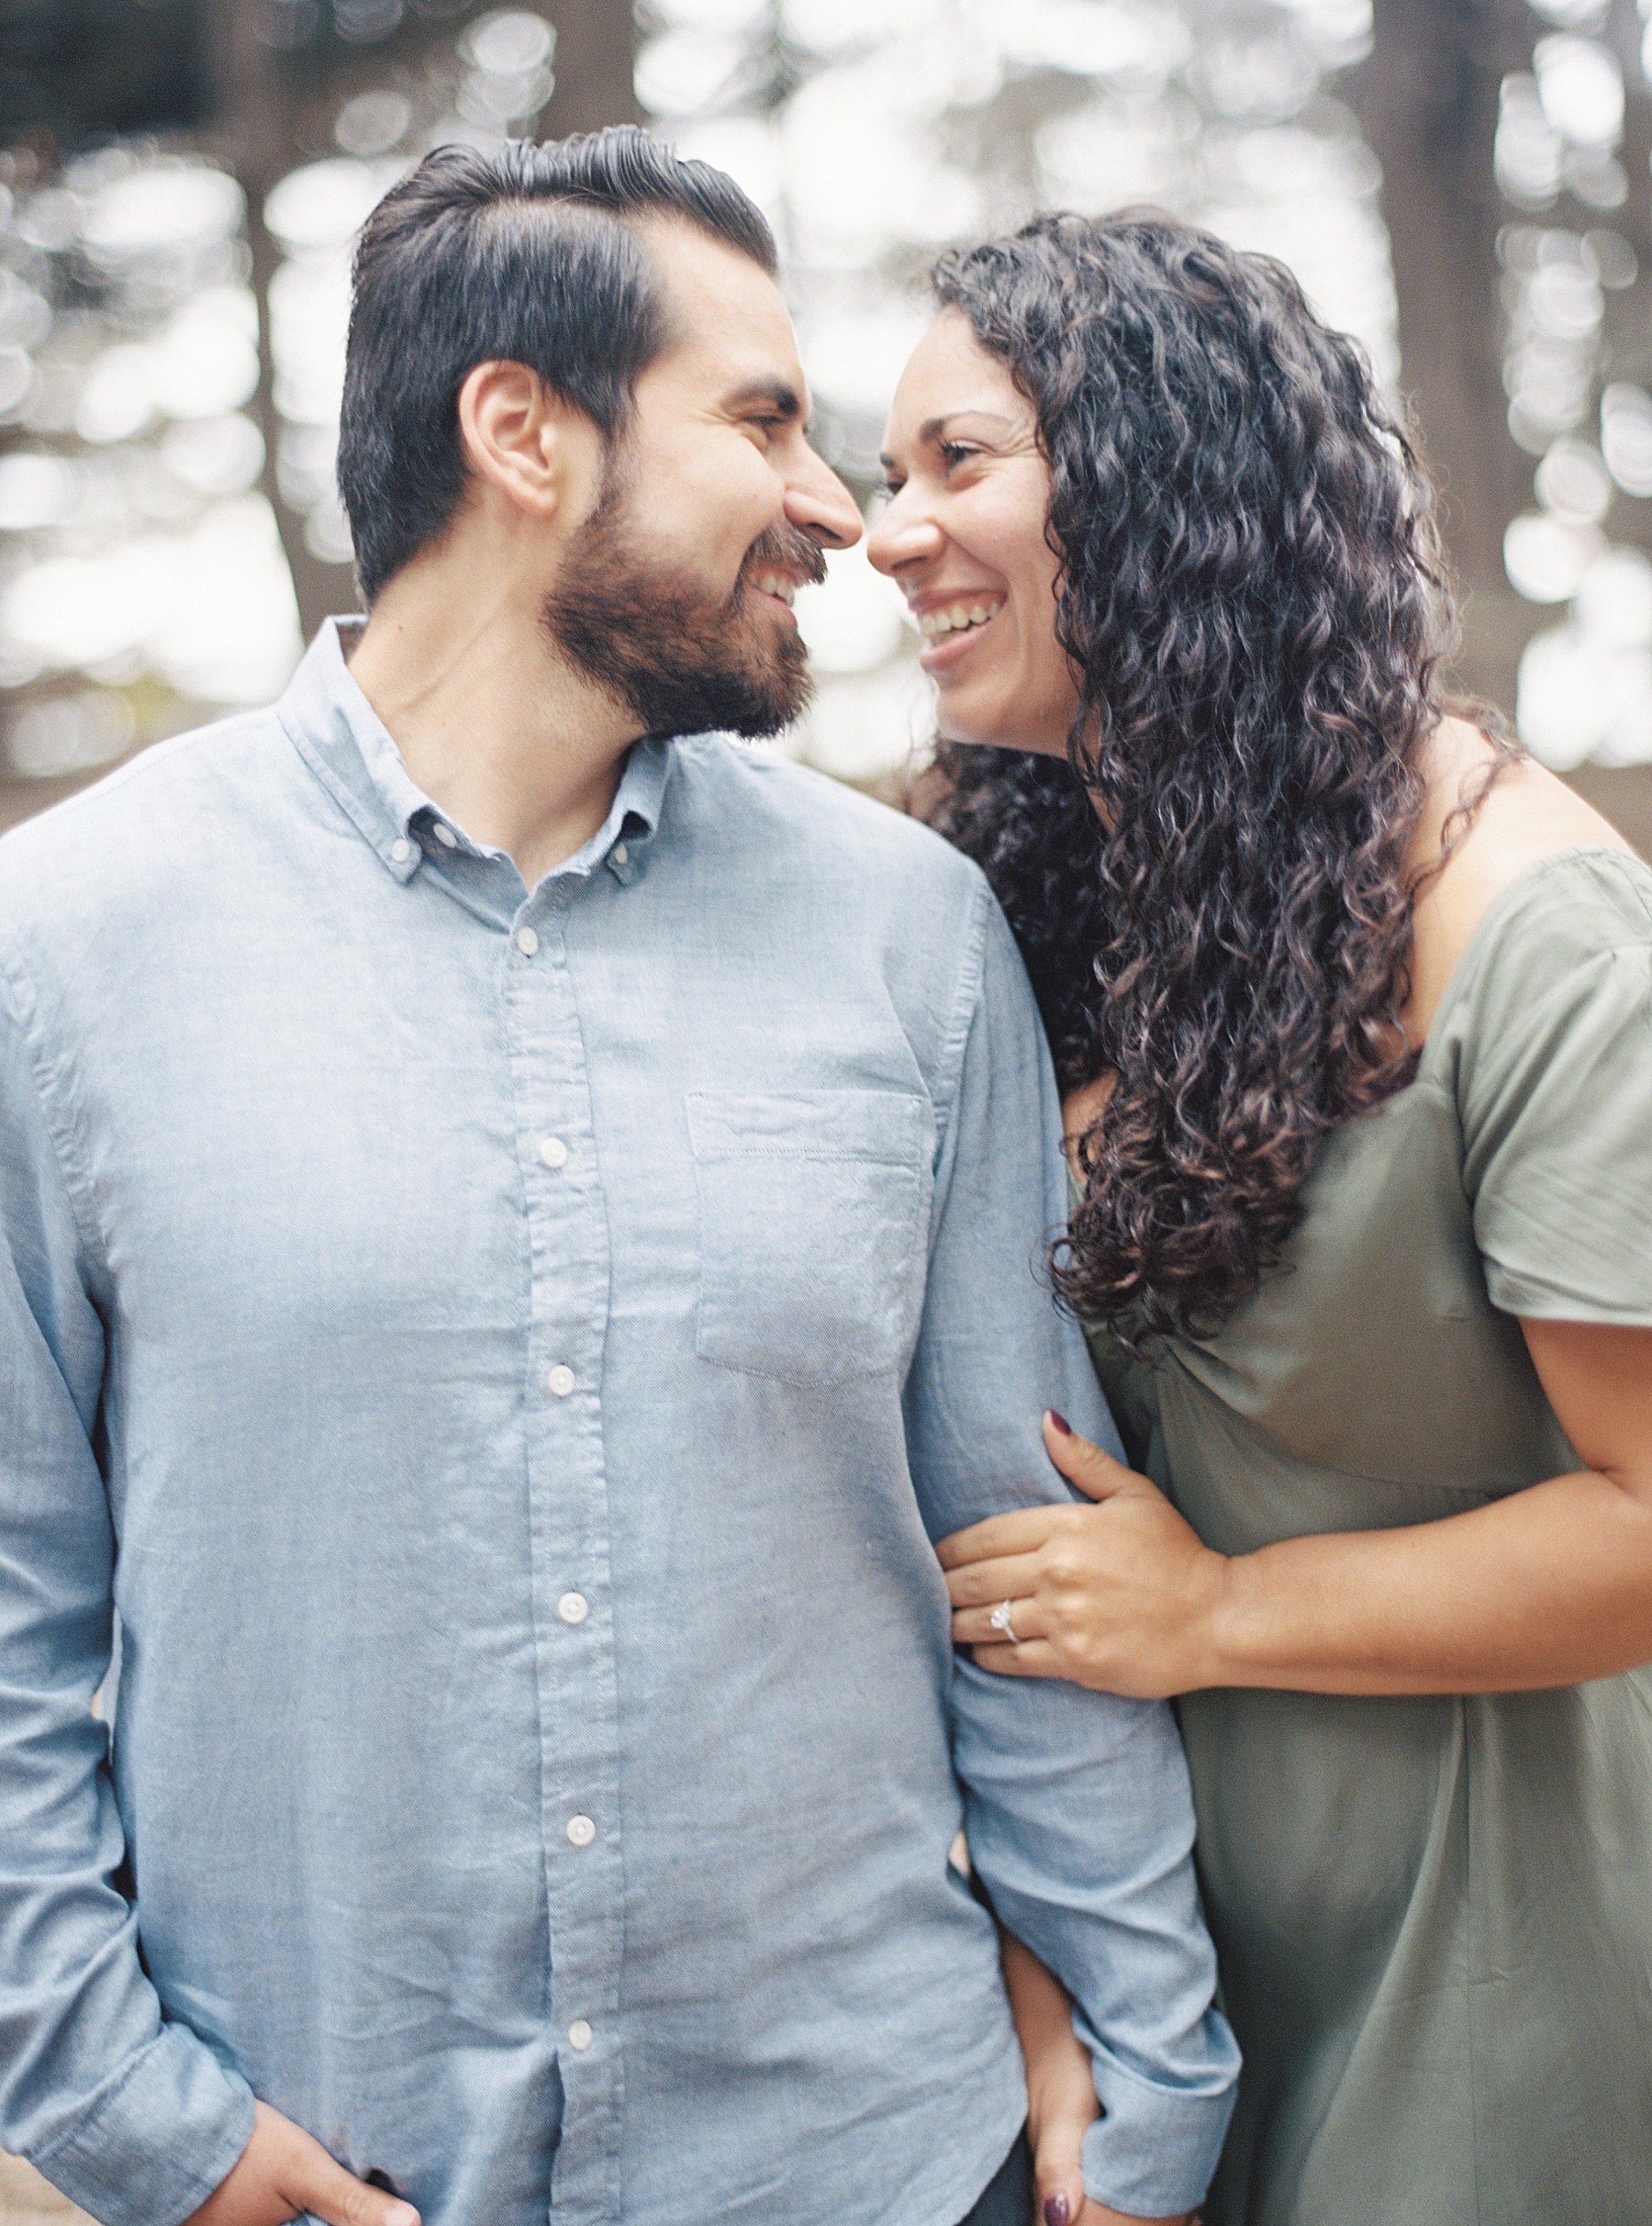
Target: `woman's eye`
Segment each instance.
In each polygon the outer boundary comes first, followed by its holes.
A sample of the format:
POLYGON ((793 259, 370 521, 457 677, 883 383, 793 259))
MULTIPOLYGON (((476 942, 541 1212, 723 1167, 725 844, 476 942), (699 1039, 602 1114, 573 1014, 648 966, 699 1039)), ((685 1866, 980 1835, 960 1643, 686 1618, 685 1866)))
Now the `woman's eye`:
POLYGON ((874 492, 885 502, 892 501, 900 492, 905 483, 887 476, 874 492))
POLYGON ((945 468, 949 471, 954 468, 958 463, 980 452, 966 444, 956 442, 942 443, 940 453, 945 468))

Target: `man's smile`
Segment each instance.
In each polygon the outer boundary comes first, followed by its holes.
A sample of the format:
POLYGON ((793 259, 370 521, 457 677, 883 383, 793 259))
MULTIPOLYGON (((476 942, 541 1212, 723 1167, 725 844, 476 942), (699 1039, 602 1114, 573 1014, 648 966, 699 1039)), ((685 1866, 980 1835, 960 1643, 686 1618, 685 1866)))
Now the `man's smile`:
POLYGON ((787 569, 762 564, 742 573, 741 583, 742 587, 760 600, 783 610, 789 624, 795 628, 797 624, 793 605, 798 588, 806 583, 795 573, 787 569))

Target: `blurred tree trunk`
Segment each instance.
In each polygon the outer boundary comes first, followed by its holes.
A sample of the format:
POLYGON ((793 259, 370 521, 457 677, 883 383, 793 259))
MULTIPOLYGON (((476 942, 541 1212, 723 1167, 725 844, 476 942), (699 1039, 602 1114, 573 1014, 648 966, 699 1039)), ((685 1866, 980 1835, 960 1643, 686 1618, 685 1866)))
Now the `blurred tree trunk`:
POLYGON ((210 42, 215 121, 206 144, 232 168, 247 196, 247 236, 252 262, 249 280, 258 303, 260 380, 252 407, 266 451, 261 486, 274 512, 296 599, 303 639, 307 643, 327 615, 356 602, 348 567, 323 563, 309 551, 304 538, 305 519, 282 501, 277 476, 279 422, 274 405, 269 288, 282 256, 262 218, 267 194, 297 159, 296 123, 298 106, 291 66, 278 50, 256 35, 257 13, 241 0, 210 0, 210 42))
MULTIPOLYGON (((1464 637, 1453 677, 1457 686, 1513 712, 1519 654, 1533 633, 1560 614, 1522 599, 1506 582, 1501 540, 1510 519, 1533 506, 1532 463, 1509 435, 1501 364, 1503 332, 1496 240, 1501 224, 1522 220, 1583 230, 1602 223, 1628 237, 1645 272, 1652 263, 1652 227, 1644 188, 1633 185, 1626 206, 1602 216, 1563 198, 1554 211, 1524 218, 1500 197, 1491 158, 1501 77, 1530 69, 1534 41, 1546 28, 1524 0, 1374 0, 1374 53, 1342 86, 1383 170, 1382 207, 1390 234, 1399 307, 1402 391, 1442 493, 1445 530, 1461 601, 1464 637)), ((1652 767, 1580 767, 1569 779, 1652 857, 1652 767)), ((1637 54, 1641 26, 1635 9, 1618 0, 1606 34, 1620 55, 1629 93, 1623 158, 1631 181, 1646 179, 1652 119, 1637 54)), ((1652 547, 1652 505, 1618 498, 1609 523, 1612 539, 1652 547)), ((1628 361, 1621 338, 1606 353, 1604 376, 1646 377, 1641 349, 1628 361)), ((1626 302, 1645 318, 1644 279, 1626 302)))
POLYGON ((555 86, 550 105, 541 119, 541 136, 556 138, 619 123, 642 120, 634 88, 635 28, 631 0, 551 0, 547 12, 556 25, 555 86))
POLYGON ((1497 231, 1506 218, 1493 177, 1492 151, 1501 76, 1529 66, 1537 21, 1524 0, 1374 0, 1375 50, 1343 88, 1383 170, 1382 208, 1389 229, 1399 306, 1402 392, 1443 496, 1446 536, 1464 609, 1465 638, 1456 674, 1459 686, 1512 710, 1518 654, 1544 614, 1514 594, 1502 572, 1501 540, 1508 519, 1531 505, 1531 464, 1508 435, 1501 370, 1502 315, 1498 293, 1497 231))

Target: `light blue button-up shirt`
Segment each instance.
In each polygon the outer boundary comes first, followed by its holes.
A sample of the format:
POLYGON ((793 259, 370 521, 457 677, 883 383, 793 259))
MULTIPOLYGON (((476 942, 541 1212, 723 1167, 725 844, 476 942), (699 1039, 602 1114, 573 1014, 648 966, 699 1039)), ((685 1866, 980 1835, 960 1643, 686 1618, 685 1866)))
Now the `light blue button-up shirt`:
POLYGON ((1085 2151, 1091 2191, 1138 2213, 1178 2211, 1201 2194, 1225 2127, 1235 2065, 1193 1896, 1189 1792, 1169 1712, 1054 1683, 993 1680, 954 1654, 933 1538, 997 1510, 1061 1493, 1038 1438, 1045 1404, 1114 1444, 1080 1339, 1037 1280, 1040 1242, 1065 1210, 1054 1082, 1020 961, 979 875, 924 829, 721 737, 636 745, 602 831, 532 891, 419 793, 326 629, 280 705, 162 746, 0 846, 0 2136, 108 2226, 172 2226, 218 2184, 249 2137, 254 2093, 419 2205, 428 2225, 954 2226, 1010 2146, 1025 2099, 989 1919, 948 1859, 961 1826, 999 1912, 1075 1993, 1107 2110, 1085 2151), (90 1705, 109 1664, 116 1609, 122 1640, 113 1755, 90 1705))

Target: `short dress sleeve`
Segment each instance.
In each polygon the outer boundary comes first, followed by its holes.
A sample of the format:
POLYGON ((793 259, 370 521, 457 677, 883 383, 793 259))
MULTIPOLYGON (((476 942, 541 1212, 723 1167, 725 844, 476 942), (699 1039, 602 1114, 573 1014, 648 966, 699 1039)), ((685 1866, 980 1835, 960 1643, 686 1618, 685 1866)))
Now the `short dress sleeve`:
POLYGON ((1448 998, 1466 1188, 1490 1299, 1500 1310, 1528 1317, 1629 1326, 1652 1326, 1652 872, 1632 856, 1603 847, 1562 853, 1522 875, 1486 916, 1468 954, 1462 994, 1448 998))

